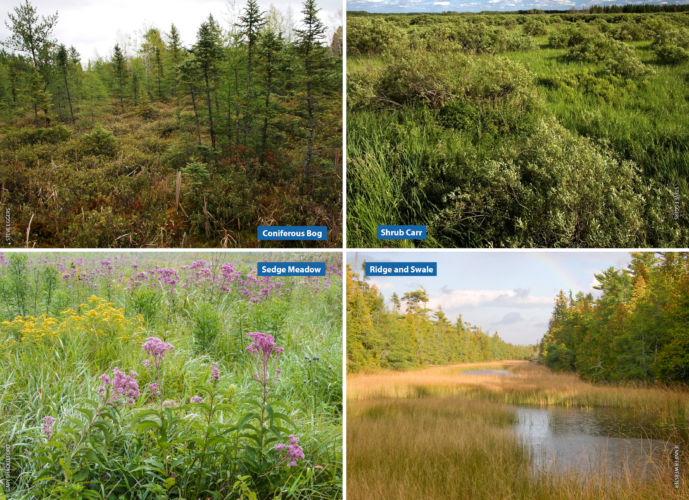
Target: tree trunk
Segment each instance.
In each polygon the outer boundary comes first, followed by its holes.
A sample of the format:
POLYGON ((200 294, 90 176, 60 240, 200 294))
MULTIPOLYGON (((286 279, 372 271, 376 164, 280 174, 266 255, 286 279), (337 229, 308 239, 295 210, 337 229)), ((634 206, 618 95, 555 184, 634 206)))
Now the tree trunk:
POLYGON ((235 124, 236 132, 235 141, 235 145, 238 146, 239 137, 240 133, 239 116, 240 115, 239 102, 238 76, 238 71, 236 67, 234 71, 235 75, 235 124))
POLYGON ((206 90, 207 100, 207 104, 209 116, 209 122, 210 132, 211 138, 212 148, 215 149, 215 142, 214 127, 213 122, 211 101, 210 92, 209 81, 207 69, 204 68, 204 75, 206 90))
POLYGON ((307 152, 303 169, 303 181, 302 188, 310 189, 310 171, 312 160, 313 144, 313 140, 315 124, 314 116, 312 92, 311 89, 311 80, 307 79, 307 101, 308 123, 308 128, 309 132, 308 135, 307 152))
POLYGON ((122 79, 120 76, 119 81, 119 93, 121 108, 121 112, 124 113, 123 94, 123 88, 122 79))
POLYGON ((227 98, 227 117, 226 134, 228 142, 228 146, 232 144, 232 125, 231 127, 232 119, 232 101, 231 96, 232 92, 230 80, 228 77, 227 98))
POLYGON ((266 77, 266 82, 265 109, 263 126, 262 130, 261 151, 261 158, 260 156, 261 163, 265 163, 265 157, 267 146, 267 140, 269 120, 269 110, 270 98, 272 87, 272 70, 270 66, 272 62, 270 57, 267 58, 268 69, 266 77))
POLYGON ((249 134, 250 124, 250 116, 251 96, 251 81, 252 59, 252 47, 249 43, 248 51, 247 74, 246 104, 244 116, 244 131, 243 144, 246 149, 247 145, 247 138, 249 134))
POLYGON ((196 124, 197 134, 198 140, 198 144, 202 144, 201 140, 200 125, 199 120, 196 103, 194 89, 193 91, 193 87, 190 87, 195 120, 196 124))
POLYGON ((71 119, 73 125, 75 124, 75 120, 73 110, 72 104, 71 97, 68 84, 67 76, 66 72, 63 72, 65 87, 68 101, 71 119))

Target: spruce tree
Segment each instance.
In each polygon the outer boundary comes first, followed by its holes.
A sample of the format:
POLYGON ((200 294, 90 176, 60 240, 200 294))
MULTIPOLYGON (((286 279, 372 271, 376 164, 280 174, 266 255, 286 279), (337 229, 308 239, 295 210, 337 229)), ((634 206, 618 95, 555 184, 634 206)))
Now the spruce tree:
POLYGON ((68 102, 71 120, 73 125, 75 121, 72 103, 69 86, 68 79, 69 59, 66 47, 61 44, 58 48, 56 55, 56 62, 59 69, 62 74, 64 82, 66 94, 68 102))
POLYGON ((199 29, 197 36, 197 42, 193 48, 194 59, 197 63, 199 69, 204 81, 209 119, 209 127, 210 131, 212 148, 215 149, 216 144, 211 101, 211 92, 212 88, 211 83, 215 79, 218 69, 218 64, 222 58, 222 51, 221 42, 218 35, 219 30, 212 16, 209 16, 208 20, 203 23, 199 29))
POLYGON ((246 106, 244 112, 244 128, 243 132, 244 136, 243 142, 245 147, 247 146, 247 138, 250 134, 251 124, 251 116, 252 94, 251 78, 253 67, 253 57, 255 48, 259 37, 259 33, 263 25, 265 24, 264 15, 261 11, 256 0, 248 0, 244 15, 240 17, 240 34, 246 38, 247 44, 247 76, 246 99, 246 106))
POLYGON ((304 16, 303 21, 304 28, 296 30, 298 49, 301 55, 305 72, 305 104, 307 120, 307 150, 302 170, 303 179, 302 190, 310 188, 310 180, 313 157, 314 136, 316 124, 317 97, 316 92, 318 85, 323 80, 327 56, 321 43, 325 33, 325 27, 318 17, 319 10, 316 6, 315 0, 305 0, 302 12, 304 16))
POLYGON ((126 82, 127 74, 126 62, 118 43, 114 48, 114 52, 112 61, 114 74, 118 85, 118 93, 122 112, 124 112, 124 89, 126 82))
POLYGON ((263 63, 263 72, 264 76, 263 81, 264 105, 263 110, 263 123, 261 131, 261 147, 260 158, 261 162, 265 162, 265 157, 268 143, 269 127, 273 112, 273 107, 271 103, 271 99, 275 84, 276 75, 280 66, 280 54, 284 44, 282 35, 270 29, 266 29, 261 36, 259 46, 259 50, 263 63))
POLYGON ((170 32, 167 36, 168 41, 167 46, 167 50, 173 71, 169 72, 170 76, 172 96, 177 97, 177 68, 181 62, 183 55, 183 50, 178 29, 173 23, 170 28, 170 32))

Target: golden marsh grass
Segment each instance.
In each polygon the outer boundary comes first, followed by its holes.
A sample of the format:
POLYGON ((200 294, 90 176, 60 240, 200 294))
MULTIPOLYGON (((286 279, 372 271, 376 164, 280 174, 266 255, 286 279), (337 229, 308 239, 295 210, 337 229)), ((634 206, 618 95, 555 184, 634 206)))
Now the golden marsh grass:
MULTIPOLYGON (((347 458, 347 496, 351 499, 545 499, 652 499, 689 497, 686 472, 682 470, 681 489, 673 488, 672 462, 654 464, 652 476, 642 479, 629 472, 613 478, 601 474, 589 474, 584 478, 575 471, 563 474, 534 474, 529 455, 512 431, 515 415, 509 404, 592 406, 638 408, 639 412, 660 407, 663 415, 673 409, 686 411, 688 396, 678 390, 660 388, 610 387, 593 386, 570 374, 555 374, 542 367, 526 362, 512 361, 495 363, 478 363, 429 368, 414 371, 359 374, 348 377, 347 458), (495 369, 510 368, 514 376, 468 375, 462 372, 471 369, 495 369)), ((682 451, 682 463, 687 464, 687 455, 682 451)))

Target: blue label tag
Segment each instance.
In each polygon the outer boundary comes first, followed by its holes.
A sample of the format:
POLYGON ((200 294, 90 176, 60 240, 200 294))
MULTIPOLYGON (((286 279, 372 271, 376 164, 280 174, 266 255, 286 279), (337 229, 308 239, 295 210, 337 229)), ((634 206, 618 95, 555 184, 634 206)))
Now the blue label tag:
POLYGON ((326 276, 326 266, 324 262, 257 262, 257 276, 326 276))
POLYGON ((425 225, 378 225, 377 233, 378 239, 397 239, 402 240, 421 239, 426 240, 426 233, 427 229, 425 225))
POLYGON ((437 262, 366 262, 365 271, 365 276, 437 276, 437 262))
POLYGON ((327 240, 327 226, 258 226, 257 230, 258 240, 327 240))

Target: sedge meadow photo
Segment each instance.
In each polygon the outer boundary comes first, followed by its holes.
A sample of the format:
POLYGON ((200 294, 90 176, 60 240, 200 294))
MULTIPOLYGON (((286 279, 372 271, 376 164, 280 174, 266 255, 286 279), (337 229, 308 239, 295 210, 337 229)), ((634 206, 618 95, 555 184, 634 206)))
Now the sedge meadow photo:
POLYGON ((0 253, 0 442, 3 451, 0 498, 25 499, 34 498, 93 499, 116 498, 237 498, 246 499, 289 498, 337 499, 342 497, 342 266, 340 254, 262 254, 90 253, 34 253, 0 253), (256 262, 278 260, 309 261, 315 257, 326 263, 326 277, 256 277, 256 262))

